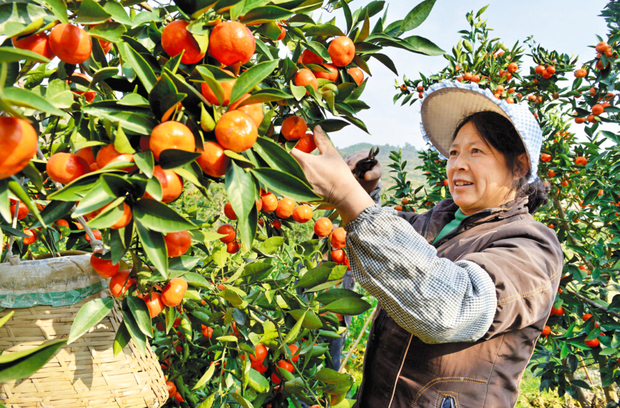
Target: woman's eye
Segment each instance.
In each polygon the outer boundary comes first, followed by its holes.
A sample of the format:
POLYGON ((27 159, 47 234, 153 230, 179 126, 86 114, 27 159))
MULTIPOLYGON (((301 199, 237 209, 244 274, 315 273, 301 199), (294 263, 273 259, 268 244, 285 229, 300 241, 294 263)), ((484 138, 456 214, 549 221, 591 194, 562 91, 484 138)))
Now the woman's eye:
POLYGON ((481 153, 481 150, 477 149, 478 148, 473 148, 472 151, 472 153, 481 153))
POLYGON ((452 156, 456 155, 456 151, 454 150, 453 150, 449 152, 449 155, 452 156))

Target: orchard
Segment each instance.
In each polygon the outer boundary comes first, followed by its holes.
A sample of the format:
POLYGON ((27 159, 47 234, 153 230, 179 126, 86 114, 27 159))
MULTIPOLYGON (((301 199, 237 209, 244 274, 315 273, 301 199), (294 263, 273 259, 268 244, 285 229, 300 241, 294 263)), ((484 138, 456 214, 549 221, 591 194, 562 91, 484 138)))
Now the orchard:
MULTIPOLYGON (((615 125, 620 123, 618 100, 620 86, 616 79, 620 70, 620 4, 610 1, 602 12, 610 32, 605 37, 597 36, 592 46, 592 55, 579 59, 547 49, 530 39, 509 47, 493 36, 483 17, 485 9, 465 15, 470 29, 461 31, 462 39, 445 56, 449 64, 440 72, 397 83, 394 101, 411 105, 423 98, 428 87, 445 79, 468 84, 474 82, 503 102, 528 104, 542 127, 544 136, 538 175, 549 187, 549 202, 536 213, 535 218, 555 230, 563 247, 565 262, 562 279, 551 313, 530 364, 531 371, 540 379, 540 390, 557 390, 560 396, 569 393, 583 408, 593 406, 593 400, 583 390, 593 390, 597 381, 601 384, 605 403, 595 406, 618 406, 617 387, 620 383, 620 294, 617 282, 620 275, 620 142, 615 125), (589 372, 596 372, 598 378, 592 378, 589 372)), ((392 152, 390 168, 396 182, 384 203, 408 211, 424 211, 449 195, 445 177, 445 161, 433 150, 424 150, 420 154, 423 164, 420 168, 427 180, 426 185, 415 188, 404 171, 405 165, 399 152, 392 152)))
POLYGON ((312 191, 302 170, 289 153, 295 147, 309 153, 317 149, 309 132, 317 125, 333 135, 347 125, 367 130, 357 113, 369 107, 362 99, 367 81, 372 80, 368 61, 374 58, 397 74, 394 62, 381 51, 388 46, 433 56, 444 52, 425 38, 408 34, 427 18, 435 1, 424 0, 402 19, 389 20, 383 2, 373 2, 355 11, 345 2, 326 0, 259 1, 253 0, 178 0, 168 4, 127 1, 39 1, 2 4, 3 11, 13 15, 2 25, 0 55, 0 234, 3 261, 16 262, 78 251, 90 252, 90 265, 105 282, 110 294, 88 301, 76 314, 69 334, 44 355, 36 348, 2 363, 2 382, 27 377, 43 365, 60 346, 86 340, 108 313, 120 313, 122 320, 110 345, 116 355, 129 345, 145 356, 152 348, 158 359, 156 370, 166 382, 168 406, 199 407, 274 407, 307 405, 349 407, 353 377, 333 370, 327 342, 342 335, 339 315, 358 315, 371 307, 362 294, 338 287, 348 268, 344 228, 338 228, 338 214, 321 204, 321 198, 312 191), (340 8, 345 16, 345 26, 316 19, 316 15, 340 8), (28 361, 30 371, 21 371, 19 361, 28 361))

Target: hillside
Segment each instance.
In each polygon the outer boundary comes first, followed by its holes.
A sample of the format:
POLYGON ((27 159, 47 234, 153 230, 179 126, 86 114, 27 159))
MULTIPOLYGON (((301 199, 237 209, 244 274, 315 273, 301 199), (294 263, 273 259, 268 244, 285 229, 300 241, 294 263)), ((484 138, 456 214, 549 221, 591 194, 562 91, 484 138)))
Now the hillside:
POLYGON ((404 147, 393 146, 388 144, 384 145, 375 145, 368 143, 359 143, 342 148, 337 147, 340 154, 344 157, 350 154, 363 149, 369 149, 375 146, 380 148, 380 152, 377 158, 381 164, 383 169, 382 183, 384 189, 389 187, 395 184, 391 177, 388 166, 390 163, 389 155, 391 151, 396 151, 401 150, 403 159, 407 161, 406 169, 408 178, 414 186, 425 184, 425 179, 420 170, 414 169, 422 163, 418 156, 418 150, 413 146, 407 143, 404 147))

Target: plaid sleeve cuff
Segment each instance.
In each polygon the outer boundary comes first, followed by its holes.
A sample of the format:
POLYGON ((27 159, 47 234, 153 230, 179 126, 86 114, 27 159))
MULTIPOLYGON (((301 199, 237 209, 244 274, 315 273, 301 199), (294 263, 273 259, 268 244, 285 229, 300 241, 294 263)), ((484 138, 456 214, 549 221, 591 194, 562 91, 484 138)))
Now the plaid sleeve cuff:
POLYGON ((437 256, 436 250, 391 208, 384 208, 377 205, 366 208, 354 221, 347 224, 347 248, 354 277, 371 295, 375 296, 392 318, 402 327, 427 343, 472 342, 481 338, 488 330, 494 318, 497 306, 496 290, 491 277, 478 265, 469 261, 454 262, 437 256))

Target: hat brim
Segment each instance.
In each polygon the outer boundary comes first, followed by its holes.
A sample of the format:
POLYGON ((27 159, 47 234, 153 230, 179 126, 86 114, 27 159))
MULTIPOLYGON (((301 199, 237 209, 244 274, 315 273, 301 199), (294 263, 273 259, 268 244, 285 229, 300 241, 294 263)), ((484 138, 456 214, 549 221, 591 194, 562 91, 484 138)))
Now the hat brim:
POLYGON ((421 112, 422 124, 427 135, 431 142, 440 153, 445 157, 449 157, 449 148, 454 138, 454 133, 462 120, 471 115, 478 112, 489 111, 497 113, 501 115, 512 122, 511 118, 498 105, 483 94, 468 89, 456 88, 443 88, 432 92, 424 101, 421 108, 421 112))

